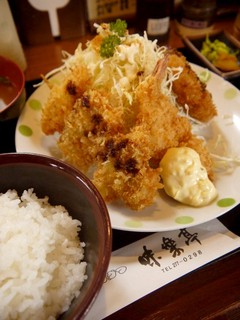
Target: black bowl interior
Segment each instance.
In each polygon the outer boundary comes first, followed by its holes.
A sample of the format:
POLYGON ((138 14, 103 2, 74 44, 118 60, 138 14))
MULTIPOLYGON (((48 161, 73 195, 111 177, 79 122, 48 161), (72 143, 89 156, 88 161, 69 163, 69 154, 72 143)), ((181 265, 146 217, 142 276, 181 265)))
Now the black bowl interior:
POLYGON ((2 154, 0 157, 0 192, 4 193, 9 189, 14 189, 18 191, 19 195, 26 189, 33 188, 38 197, 48 196, 50 204, 55 205, 59 204, 65 206, 73 218, 79 219, 82 223, 82 229, 80 233, 80 240, 86 243, 85 252, 85 260, 88 264, 87 269, 88 280, 85 281, 79 297, 72 304, 69 310, 59 318, 62 319, 80 319, 86 314, 97 295, 103 283, 109 262, 111 253, 112 235, 110 221, 106 206, 99 193, 90 181, 80 172, 62 162, 49 157, 27 154, 2 154))

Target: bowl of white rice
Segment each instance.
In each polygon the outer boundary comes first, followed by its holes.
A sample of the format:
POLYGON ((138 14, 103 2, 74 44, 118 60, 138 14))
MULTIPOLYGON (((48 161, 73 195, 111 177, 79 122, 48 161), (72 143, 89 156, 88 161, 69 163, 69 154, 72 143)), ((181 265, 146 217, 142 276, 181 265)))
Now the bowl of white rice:
POLYGON ((53 158, 35 154, 21 153, 13 153, 9 154, 0 154, 0 298, 0 320, 21 319, 47 320, 60 319, 83 319, 94 302, 104 282, 111 254, 112 238, 112 233, 109 215, 105 203, 97 190, 88 178, 76 169, 63 162, 53 158))

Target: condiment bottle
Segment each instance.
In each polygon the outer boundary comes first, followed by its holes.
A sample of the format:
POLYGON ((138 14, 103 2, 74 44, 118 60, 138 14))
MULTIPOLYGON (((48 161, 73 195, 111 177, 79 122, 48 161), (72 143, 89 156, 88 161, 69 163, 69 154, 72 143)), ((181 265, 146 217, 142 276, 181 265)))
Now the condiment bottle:
POLYGON ((215 0, 183 0, 181 3, 181 12, 180 23, 184 26, 189 28, 198 29, 203 29, 209 27, 213 22, 215 15, 216 11, 217 1, 215 0))
POLYGON ((137 0, 136 20, 137 30, 141 34, 146 31, 149 39, 152 40, 157 39, 159 45, 163 45, 167 43, 169 36, 170 26, 171 10, 172 12, 173 1, 167 0, 137 0))

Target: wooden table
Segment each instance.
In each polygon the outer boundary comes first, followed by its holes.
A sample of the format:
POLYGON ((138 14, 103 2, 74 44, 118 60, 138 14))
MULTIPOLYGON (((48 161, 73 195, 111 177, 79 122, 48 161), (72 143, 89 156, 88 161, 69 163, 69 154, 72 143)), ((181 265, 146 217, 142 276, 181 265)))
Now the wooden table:
MULTIPOLYGON (((237 250, 188 274, 157 290, 113 314, 108 317, 109 320, 123 319, 140 320, 138 319, 153 320, 207 320, 211 319, 220 320, 240 320, 240 250, 237 250)), ((25 51, 28 67, 25 73, 28 86, 32 84, 29 82, 38 78, 52 69, 61 65, 62 49, 73 53, 79 41, 84 42, 93 36, 88 34, 86 37, 69 41, 56 41, 52 43, 44 45, 32 47, 24 47, 25 51)), ((113 248, 114 250, 147 235, 146 233, 140 233, 128 232, 113 230, 113 248)), ((0 152, 15 151, 14 140, 14 130, 16 122, 12 122, 12 124, 5 125, 3 129, 6 144, 0 148, 0 152)), ((221 220, 229 226, 234 231, 240 235, 240 207, 238 206, 228 215, 224 215, 221 220)), ((172 47, 185 48, 173 25, 170 36, 169 43, 172 47)), ((232 25, 230 21, 226 26, 232 25)))

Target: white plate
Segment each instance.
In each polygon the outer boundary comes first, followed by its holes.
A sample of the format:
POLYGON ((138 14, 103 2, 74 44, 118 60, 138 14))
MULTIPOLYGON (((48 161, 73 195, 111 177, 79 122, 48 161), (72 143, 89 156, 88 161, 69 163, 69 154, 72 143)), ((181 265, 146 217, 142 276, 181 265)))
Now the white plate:
MULTIPOLYGON (((211 220, 225 213, 235 206, 240 203, 240 194, 239 190, 240 182, 240 165, 234 167, 231 172, 220 172, 216 174, 216 185, 219 195, 215 202, 205 207, 194 208, 178 203, 167 197, 162 190, 160 195, 153 205, 139 212, 132 211, 121 204, 108 205, 109 212, 113 228, 121 230, 134 231, 155 232, 173 230, 197 225, 211 220)), ((210 77, 207 83, 208 88, 218 109, 218 116, 210 125, 206 132, 209 138, 216 139, 219 133, 222 137, 221 152, 230 155, 240 156, 240 91, 228 82, 210 71, 210 77), (226 145, 222 142, 225 141, 226 145)), ((17 152, 29 152, 47 155, 55 157, 60 157, 56 145, 57 136, 46 136, 42 133, 40 125, 41 109, 47 98, 49 91, 48 86, 44 85, 35 90, 27 101, 22 113, 19 118, 16 128, 16 133, 15 140, 17 152)), ((198 75, 206 70, 196 65, 192 65, 198 75)))

